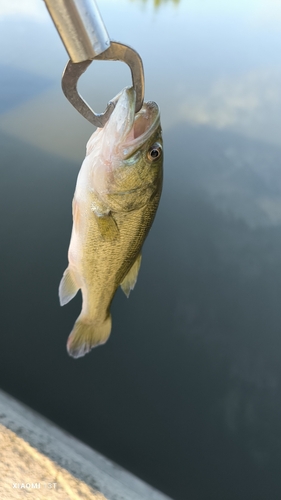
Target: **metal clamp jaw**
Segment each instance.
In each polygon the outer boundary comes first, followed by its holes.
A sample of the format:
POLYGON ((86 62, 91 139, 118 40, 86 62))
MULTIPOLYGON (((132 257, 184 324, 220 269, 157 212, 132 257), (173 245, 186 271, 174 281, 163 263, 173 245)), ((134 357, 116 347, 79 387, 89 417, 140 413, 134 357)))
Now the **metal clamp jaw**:
MULTIPOLYGON (((99 127, 103 127, 109 118, 115 106, 114 101, 109 101, 107 106, 105 112, 99 114, 94 112, 80 95, 77 89, 78 80, 92 62, 92 60, 76 63, 69 61, 64 71, 62 78, 62 88, 65 95, 70 102, 82 116, 95 126, 99 127)), ((95 57, 95 60, 119 60, 127 63, 131 71, 133 86, 136 92, 136 105, 135 109, 136 113, 140 110, 143 104, 144 96, 144 77, 142 61, 138 53, 128 46, 112 41, 110 47, 103 53, 95 57)))
POLYGON ((46 5, 70 58, 62 77, 62 87, 64 94, 77 111, 91 123, 98 127, 103 127, 109 118, 115 106, 113 101, 109 102, 104 113, 95 113, 84 100, 78 92, 77 87, 78 80, 94 59, 101 60, 119 60, 124 62, 130 67, 133 86, 136 92, 136 113, 140 110, 143 104, 144 96, 144 74, 142 61, 138 53, 128 46, 117 42, 111 42, 96 4, 94 0, 45 0, 46 5))

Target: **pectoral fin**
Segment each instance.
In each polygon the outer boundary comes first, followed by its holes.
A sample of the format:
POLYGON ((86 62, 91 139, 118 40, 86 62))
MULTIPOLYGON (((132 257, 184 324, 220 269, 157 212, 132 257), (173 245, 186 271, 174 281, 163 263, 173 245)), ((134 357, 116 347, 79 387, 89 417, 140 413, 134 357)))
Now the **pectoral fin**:
POLYGON ((75 296, 79 289, 69 268, 69 266, 65 271, 61 280, 59 287, 59 295, 60 305, 62 306, 68 303, 75 296))
POLYGON ((95 212, 94 212, 99 230, 102 237, 105 241, 112 241, 118 238, 119 234, 118 226, 117 225, 114 219, 111 214, 100 215, 95 212))
POLYGON ((131 291, 132 290, 133 290, 136 283, 141 262, 141 254, 139 254, 139 255, 128 273, 121 284, 120 285, 123 291, 128 298, 131 291))

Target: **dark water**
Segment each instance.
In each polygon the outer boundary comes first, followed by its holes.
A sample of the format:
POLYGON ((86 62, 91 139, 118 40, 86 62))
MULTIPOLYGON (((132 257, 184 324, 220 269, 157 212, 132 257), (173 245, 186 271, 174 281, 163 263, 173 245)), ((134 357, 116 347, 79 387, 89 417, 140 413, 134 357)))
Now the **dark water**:
MULTIPOLYGON (((112 305, 113 329, 109 342, 80 360, 69 359, 65 349, 66 339, 79 312, 81 300, 77 298, 63 309, 58 305, 57 288, 64 268, 71 227, 71 201, 79 164, 83 157, 83 148, 90 133, 73 113, 60 130, 60 115, 69 112, 59 89, 59 73, 65 57, 57 39, 49 43, 51 52, 62 51, 46 73, 35 51, 24 69, 18 56, 10 61, 11 71, 4 70, 11 83, 0 118, 1 179, 0 188, 1 238, 0 251, 1 299, 0 386, 79 438, 177 500, 278 500, 281 492, 281 386, 281 194, 280 51, 281 30, 277 26, 270 2, 239 6, 239 2, 221 14, 225 24, 211 24, 194 45, 184 70, 181 57, 175 56, 171 63, 174 73, 166 68, 152 75, 154 53, 160 52, 161 44, 146 51, 146 40, 143 47, 146 64, 149 96, 160 101, 163 116, 165 147, 165 186, 159 212, 144 248, 142 266, 137 285, 129 300, 119 290, 112 305), (38 68, 33 95, 28 92, 28 75, 35 75, 38 68), (11 99, 16 79, 19 83, 17 103, 11 99), (246 42, 244 51, 234 57, 241 38, 246 42), (38 108, 45 109, 39 127, 35 119, 38 108), (57 100, 49 114, 47 109, 53 98, 57 100), (58 144, 52 137, 53 128, 58 136, 58 144), (232 36, 236 27, 241 35, 232 36), (219 44, 218 26, 223 44, 219 44)), ((156 13, 141 9, 141 3, 134 2, 128 6, 127 16, 142 16, 161 30, 169 13, 172 28, 198 19, 192 30, 213 18, 204 3, 179 4, 177 13, 164 4, 156 13)), ((44 22, 21 13, 22 26, 38 26, 45 37, 50 36, 47 16, 44 22)), ((192 36, 185 33, 187 52, 192 36)), ((11 16, 4 18, 12 24, 20 21, 11 16)), ((108 6, 104 16, 111 19, 108 6)), ((141 51, 132 38, 131 44, 141 51)))

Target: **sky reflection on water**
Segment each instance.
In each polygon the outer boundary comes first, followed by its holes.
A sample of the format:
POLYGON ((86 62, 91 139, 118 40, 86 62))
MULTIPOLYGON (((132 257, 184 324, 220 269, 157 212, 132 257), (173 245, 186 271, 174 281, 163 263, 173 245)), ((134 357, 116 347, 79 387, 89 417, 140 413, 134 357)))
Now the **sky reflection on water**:
MULTIPOLYGON (((113 331, 109 342, 78 363, 66 357, 65 340, 79 310, 79 298, 62 310, 58 307, 57 286, 65 267, 71 224, 71 202, 75 181, 92 128, 66 101, 60 88, 60 76, 68 58, 42 2, 29 1, 0 2, 0 39, 2 48, 0 60, 0 136, 2 175, 0 186, 1 232, 2 328, 0 342, 0 374, 1 386, 114 460, 178 500, 266 500, 279 500, 281 488, 280 470, 281 410, 280 398, 281 250, 281 4, 272 0, 224 2, 199 0, 164 3, 156 10, 151 2, 126 1, 98 3, 111 37, 136 48, 144 60, 147 99, 157 100, 161 108, 165 143, 165 179, 163 195, 156 221, 144 247, 142 268, 136 288, 128 301, 118 292, 112 305, 113 331)), ((128 69, 121 64, 94 62, 81 83, 81 92, 97 111, 102 111, 106 102, 131 80, 128 69)))

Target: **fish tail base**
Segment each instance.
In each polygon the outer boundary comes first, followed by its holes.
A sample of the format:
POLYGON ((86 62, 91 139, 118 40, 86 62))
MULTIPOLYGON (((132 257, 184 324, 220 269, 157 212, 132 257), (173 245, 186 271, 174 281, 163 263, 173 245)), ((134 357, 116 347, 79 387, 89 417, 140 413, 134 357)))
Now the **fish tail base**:
POLYGON ((75 323, 73 329, 68 338, 67 345, 67 351, 71 357, 78 358, 83 356, 91 350, 92 348, 105 343, 110 335, 111 329, 111 316, 110 314, 103 323, 89 322, 84 319, 79 317, 75 323))

